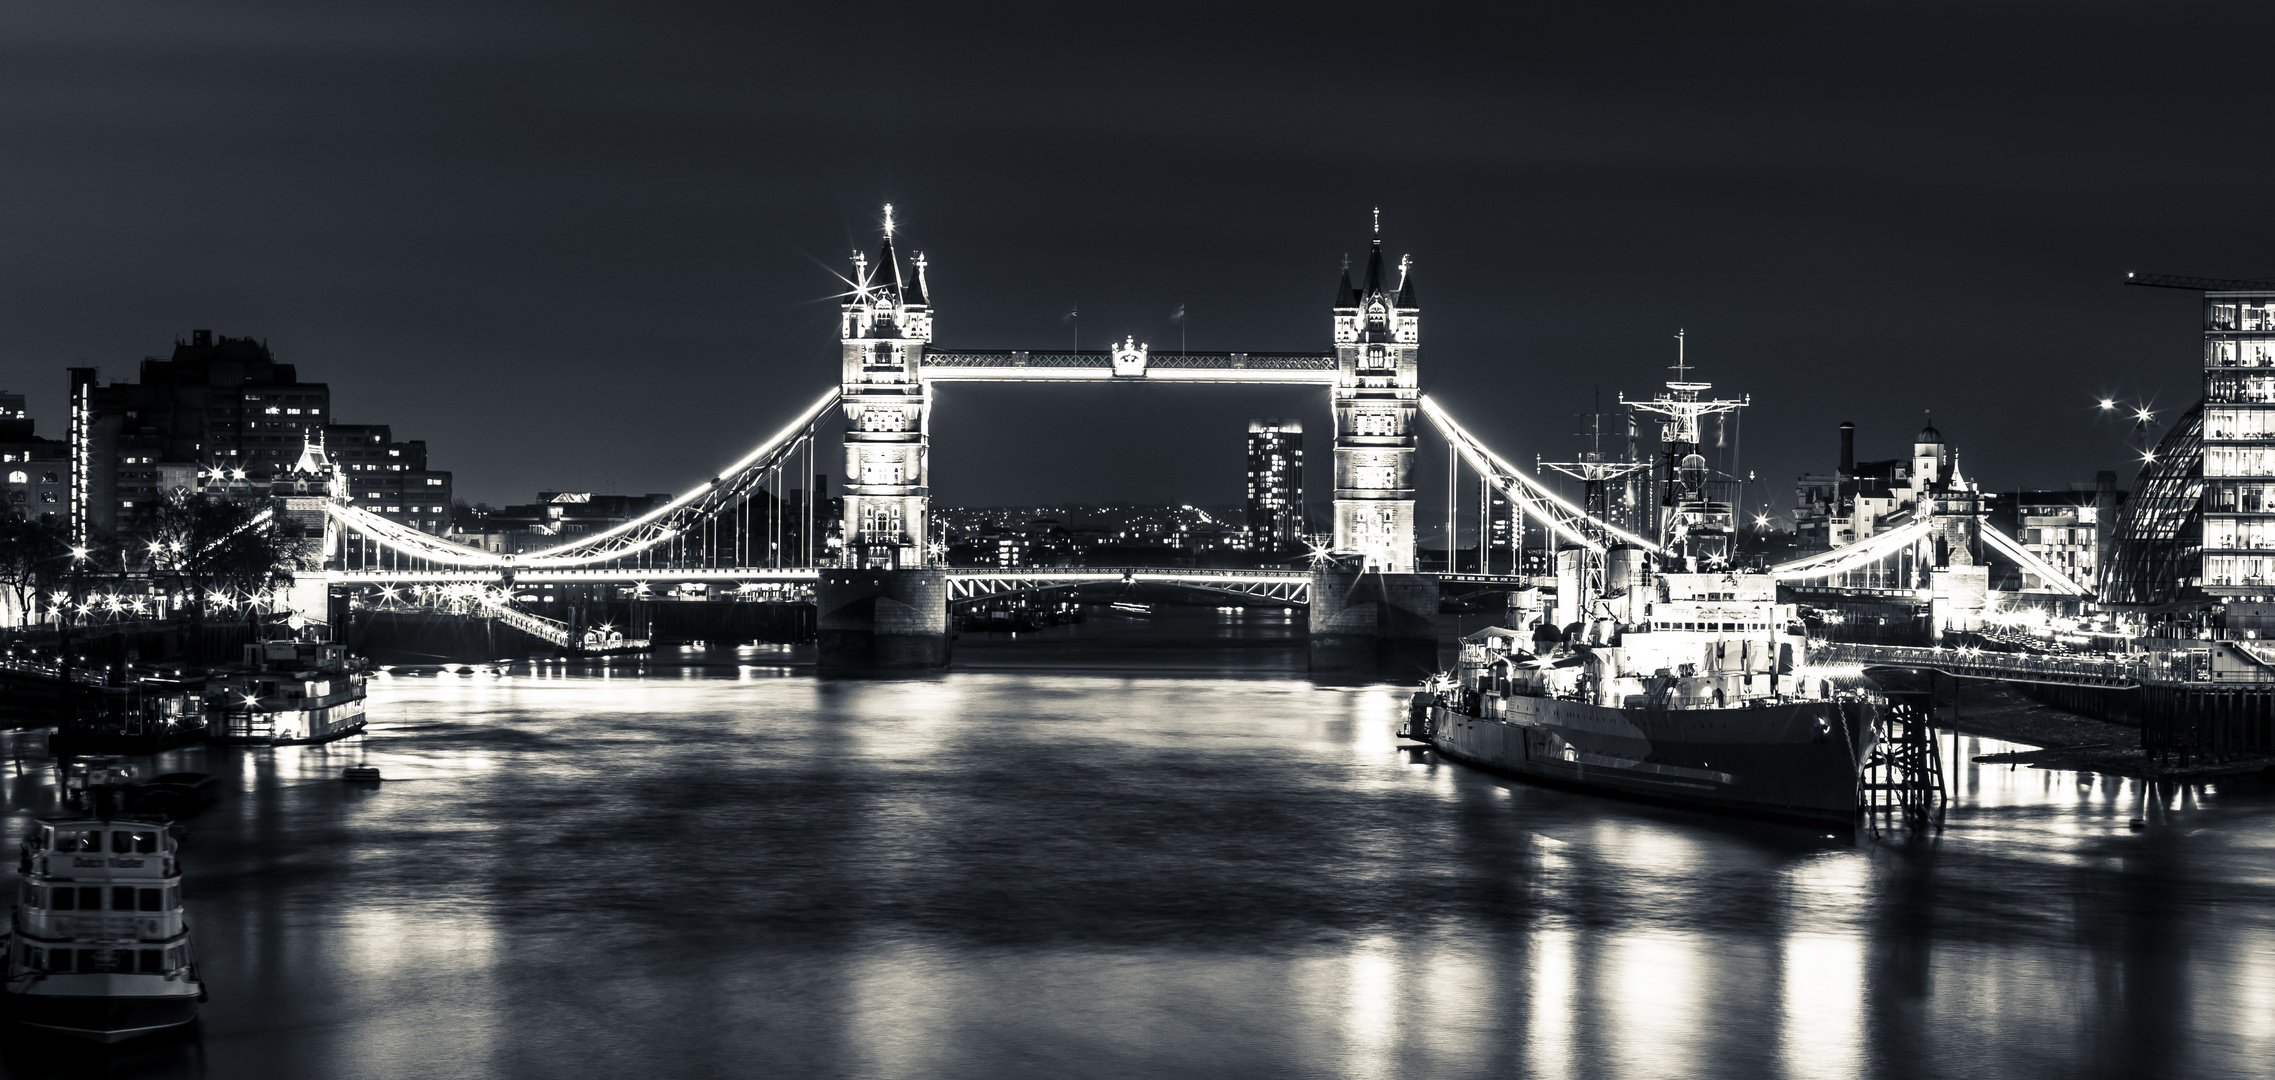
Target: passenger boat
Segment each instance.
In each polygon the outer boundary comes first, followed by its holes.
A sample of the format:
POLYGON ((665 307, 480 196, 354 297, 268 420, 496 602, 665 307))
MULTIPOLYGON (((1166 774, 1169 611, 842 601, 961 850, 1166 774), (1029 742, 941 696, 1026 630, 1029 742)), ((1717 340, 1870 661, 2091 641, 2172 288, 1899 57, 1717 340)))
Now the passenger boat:
POLYGON ((0 1000, 12 1020, 35 1029, 109 1044, 152 1034, 193 1022, 207 993, 198 975, 181 898, 181 867, 164 818, 127 812, 132 773, 117 757, 82 757, 64 767, 65 814, 42 819, 22 843, 19 895, 7 944, 6 979, 0 1000))
POLYGON ((248 646, 246 670, 209 679, 207 703, 212 742, 274 745, 324 742, 356 734, 364 729, 368 675, 349 666, 342 646, 334 643, 274 641, 248 646))
POLYGON ((1855 822, 1861 777, 1886 701, 1866 684, 1806 665, 1808 635, 1795 605, 1779 603, 1773 577, 1732 567, 1732 504, 1711 498, 1709 472, 1697 451, 1697 416, 1707 407, 1741 404, 1699 400, 1709 384, 1681 381, 1655 401, 1672 422, 1659 551, 1622 540, 1610 529, 1558 553, 1556 613, 1529 630, 1487 629, 1462 639, 1455 670, 1435 676, 1410 702, 1406 734, 1458 762, 1566 786, 1727 811, 1824 822, 1855 822))

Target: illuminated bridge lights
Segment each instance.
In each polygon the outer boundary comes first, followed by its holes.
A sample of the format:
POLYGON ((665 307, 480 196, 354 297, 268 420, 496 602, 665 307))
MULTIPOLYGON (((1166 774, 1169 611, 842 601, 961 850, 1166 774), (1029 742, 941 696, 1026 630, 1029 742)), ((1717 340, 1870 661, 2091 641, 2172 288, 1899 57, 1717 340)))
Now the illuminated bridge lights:
POLYGON ((1584 510, 1495 454, 1461 426, 1427 394, 1419 399, 1422 410, 1476 472, 1491 479, 1493 486, 1509 498, 1511 503, 1564 539, 1598 553, 1605 551, 1605 538, 1615 539, 1656 553, 1660 546, 1635 534, 1589 516, 1584 510))

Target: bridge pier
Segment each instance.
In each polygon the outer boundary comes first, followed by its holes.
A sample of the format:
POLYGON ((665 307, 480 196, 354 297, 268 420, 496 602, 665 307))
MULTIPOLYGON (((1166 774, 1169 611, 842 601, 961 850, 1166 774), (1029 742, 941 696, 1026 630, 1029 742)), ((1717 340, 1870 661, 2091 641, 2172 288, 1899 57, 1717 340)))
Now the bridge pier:
POLYGON ((951 652, 948 573, 943 570, 824 569, 816 585, 819 670, 826 672, 856 672, 943 668, 948 664, 951 652))
POLYGON ((1439 670, 1436 622, 1441 590, 1437 579, 1417 574, 1376 573, 1337 568, 1316 570, 1311 577, 1309 615, 1309 667, 1316 672, 1377 672, 1387 675, 1428 675, 1439 670))

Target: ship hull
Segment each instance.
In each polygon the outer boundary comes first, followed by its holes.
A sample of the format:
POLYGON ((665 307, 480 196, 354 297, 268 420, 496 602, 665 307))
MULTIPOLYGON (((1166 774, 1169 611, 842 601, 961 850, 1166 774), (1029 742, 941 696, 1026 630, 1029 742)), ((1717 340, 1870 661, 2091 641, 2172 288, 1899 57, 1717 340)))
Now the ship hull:
POLYGON ((1779 702, 1739 708, 1703 709, 1612 708, 1563 699, 1517 696, 1493 701, 1497 716, 1471 716, 1432 702, 1424 739, 1449 758, 1488 770, 1580 789, 1727 812, 1823 823, 1853 824, 1858 808, 1858 777, 1874 738, 1879 703, 1866 699, 1779 702))
POLYGON ((105 1043, 119 1042, 179 1027, 197 1019, 200 998, 192 994, 149 996, 123 996, 8 993, 0 996, 9 1017, 24 1026, 63 1035, 105 1043))

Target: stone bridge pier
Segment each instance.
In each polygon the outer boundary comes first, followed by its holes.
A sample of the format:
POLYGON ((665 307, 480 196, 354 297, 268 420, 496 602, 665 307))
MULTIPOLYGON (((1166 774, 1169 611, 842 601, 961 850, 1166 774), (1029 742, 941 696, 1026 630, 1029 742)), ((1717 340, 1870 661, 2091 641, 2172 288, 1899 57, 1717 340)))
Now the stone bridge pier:
POLYGON ((933 670, 946 667, 951 657, 953 630, 950 614, 948 572, 940 569, 895 570, 847 568, 822 570, 816 588, 818 645, 817 668, 826 673, 933 670))
POLYGON ((1310 592, 1309 625, 1309 667, 1316 672, 1376 673, 1387 677, 1426 676, 1439 670, 1436 621, 1440 603, 1440 585, 1435 578, 1409 573, 1387 573, 1339 568, 1314 571, 1310 592))

